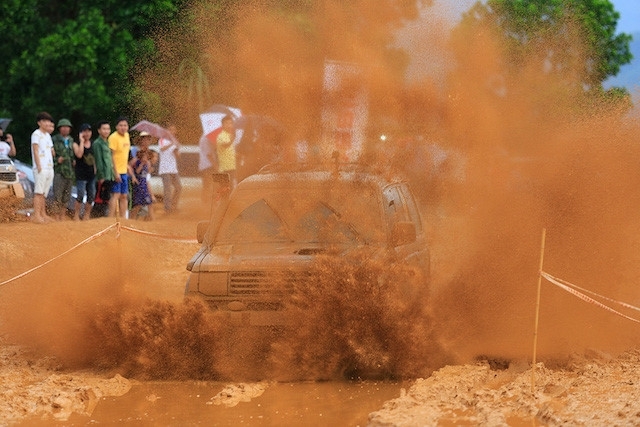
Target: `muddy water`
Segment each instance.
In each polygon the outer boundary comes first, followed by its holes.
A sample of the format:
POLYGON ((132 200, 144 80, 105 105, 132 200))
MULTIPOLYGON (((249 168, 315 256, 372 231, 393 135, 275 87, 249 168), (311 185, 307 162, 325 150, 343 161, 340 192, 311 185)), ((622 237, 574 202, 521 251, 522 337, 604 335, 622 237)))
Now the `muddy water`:
MULTIPOLYGON (((262 384, 264 390, 261 395, 241 401, 221 399, 221 391, 228 388, 225 382, 142 382, 135 385, 124 396, 103 398, 90 416, 73 415, 67 422, 40 421, 34 420, 23 425, 52 425, 79 426, 99 424, 110 425, 121 423, 136 425, 152 425, 175 426, 200 425, 217 426, 252 425, 270 426, 295 425, 312 426, 316 425, 349 426, 367 425, 368 414, 381 408, 384 402, 399 396, 402 388, 407 388, 409 384, 394 382, 315 382, 262 384)), ((248 389, 253 384, 247 384, 248 389)))

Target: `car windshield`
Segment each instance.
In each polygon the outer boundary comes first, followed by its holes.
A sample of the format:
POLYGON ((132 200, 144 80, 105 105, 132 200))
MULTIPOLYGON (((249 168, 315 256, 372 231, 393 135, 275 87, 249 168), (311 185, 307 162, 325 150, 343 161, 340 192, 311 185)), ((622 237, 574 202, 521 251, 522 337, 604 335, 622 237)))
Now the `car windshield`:
POLYGON ((334 183, 331 187, 321 188, 301 188, 284 190, 280 188, 254 189, 240 189, 234 193, 224 217, 215 241, 236 243, 283 242, 290 241, 312 243, 365 243, 384 239, 385 224, 382 217, 383 213, 379 196, 374 187, 363 184, 338 185, 334 183))

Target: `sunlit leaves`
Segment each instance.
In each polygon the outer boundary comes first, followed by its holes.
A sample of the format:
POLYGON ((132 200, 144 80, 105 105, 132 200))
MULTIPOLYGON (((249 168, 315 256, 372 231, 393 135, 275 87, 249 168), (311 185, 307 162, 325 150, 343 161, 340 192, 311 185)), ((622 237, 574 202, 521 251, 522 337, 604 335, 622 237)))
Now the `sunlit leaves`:
POLYGON ((524 56, 530 56, 532 52, 537 52, 541 60, 548 62, 547 69, 556 72, 574 72, 573 65, 577 60, 582 62, 582 84, 591 89, 610 76, 618 74, 620 66, 630 62, 631 56, 629 48, 630 36, 626 34, 616 34, 616 27, 619 15, 609 0, 489 0, 486 4, 476 3, 472 13, 466 14, 465 23, 491 22, 502 30, 507 42, 506 45, 513 64, 519 64, 524 56), (577 43, 583 44, 576 48, 577 43))
POLYGON ((137 69, 152 59, 157 49, 151 36, 159 29, 176 19, 184 0, 149 0, 142 2, 124 2, 120 0, 105 0, 98 3, 84 0, 74 2, 31 0, 8 0, 0 3, 0 30, 3 34, 3 71, 0 75, 0 107, 13 118, 12 131, 16 137, 19 157, 28 152, 28 135, 34 128, 33 118, 38 111, 47 110, 56 117, 65 116, 74 122, 107 119, 136 110, 132 104, 134 99, 150 98, 134 89, 134 79, 137 69))

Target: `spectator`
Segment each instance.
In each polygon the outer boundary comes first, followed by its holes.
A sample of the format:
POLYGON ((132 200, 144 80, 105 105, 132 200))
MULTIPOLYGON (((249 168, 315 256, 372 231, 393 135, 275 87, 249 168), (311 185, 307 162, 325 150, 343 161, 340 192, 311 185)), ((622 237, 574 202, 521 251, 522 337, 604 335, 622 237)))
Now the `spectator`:
POLYGON ((180 147, 179 143, 175 137, 176 133, 176 127, 172 124, 167 127, 172 137, 160 138, 158 143, 160 152, 159 157, 159 163, 158 174, 161 176, 163 185, 163 197, 165 213, 169 214, 175 212, 177 209, 182 187, 180 180, 178 168, 178 160, 180 153, 180 147))
POLYGON ((73 186, 75 177, 74 170, 73 138, 70 134, 72 125, 68 119, 64 118, 59 120, 57 125, 58 133, 52 137, 54 152, 54 178, 53 182, 54 198, 54 212, 58 220, 64 219, 67 207, 71 199, 71 190, 73 186))
POLYGON ((95 199, 96 189, 95 174, 96 176, 96 165, 91 138, 92 134, 92 129, 90 125, 86 123, 80 126, 79 133, 79 141, 73 143, 73 149, 75 157, 75 167, 74 169, 76 181, 77 195, 74 207, 74 220, 79 220, 83 202, 84 204, 84 212, 82 218, 84 220, 90 219, 93 203, 95 199), (86 202, 83 201, 86 194, 86 202))
POLYGON ((31 134, 31 150, 35 184, 34 189, 34 201, 33 199, 34 211, 32 221, 36 223, 42 223, 54 221, 51 217, 46 214, 45 198, 51 188, 53 182, 54 174, 53 158, 54 154, 52 138, 50 134, 54 128, 54 124, 52 116, 46 112, 40 112, 36 117, 38 128, 31 134))
POLYGON ((216 141, 216 150, 218 161, 218 173, 224 173, 229 175, 229 183, 231 190, 236 186, 236 152, 234 143, 235 139, 235 127, 233 119, 231 116, 226 116, 221 120, 222 130, 218 135, 216 141))
POLYGON ((116 126, 116 131, 109 136, 108 140, 112 155, 113 166, 116 174, 109 207, 111 216, 119 216, 122 218, 128 218, 129 175, 129 158, 131 145, 130 141, 128 120, 124 117, 120 117, 117 121, 116 126))
POLYGON ((153 220, 153 210, 151 206, 153 202, 150 187, 148 182, 148 178, 151 168, 151 150, 149 149, 150 141, 150 135, 146 132, 141 132, 140 137, 139 147, 136 153, 136 157, 129 162, 129 166, 132 172, 132 181, 133 185, 131 218, 136 219, 142 208, 147 208, 147 220, 153 220))
POLYGON ((203 134, 199 141, 199 163, 198 167, 202 178, 202 190, 201 197, 203 204, 210 204, 213 191, 213 175, 217 170, 215 155, 215 138, 213 142, 209 139, 207 134, 203 134))
MULTIPOLYGON (((149 157, 150 164, 148 170, 149 168, 146 178, 148 189, 152 202, 156 201, 152 191, 151 182, 151 178, 153 171, 157 171, 159 161, 158 154, 156 151, 150 149, 152 142, 152 135, 147 132, 142 131, 138 136, 136 145, 138 149, 143 150, 147 150, 149 157)), ((130 161, 133 159, 133 148, 132 146, 130 161)), ((131 169, 132 177, 133 175, 133 170, 131 169)))
MULTIPOLYGON (((103 216, 109 212, 102 212, 105 204, 110 203, 112 188, 115 182, 115 171, 113 163, 111 150, 109 148, 108 138, 111 132, 109 121, 100 121, 97 125, 98 136, 94 141, 92 145, 93 153, 95 158, 96 170, 96 174, 95 178, 97 183, 96 196, 96 204, 100 204, 99 209, 98 216, 103 216)), ((95 211, 97 206, 95 204, 93 210, 95 211)))
POLYGON ((8 157, 12 157, 16 155, 16 150, 13 138, 11 134, 5 134, 3 129, 0 126, 0 156, 8 157))

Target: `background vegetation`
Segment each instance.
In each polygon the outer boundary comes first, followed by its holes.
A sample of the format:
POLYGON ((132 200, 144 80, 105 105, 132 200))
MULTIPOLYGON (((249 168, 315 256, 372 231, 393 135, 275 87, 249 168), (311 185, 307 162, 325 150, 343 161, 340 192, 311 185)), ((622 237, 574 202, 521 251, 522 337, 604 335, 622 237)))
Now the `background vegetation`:
MULTIPOLYGON (((385 72, 384 84, 372 85, 372 116, 388 114, 422 120, 424 116, 412 113, 419 95, 404 93, 403 72, 409 61, 409 53, 390 47, 394 31, 407 19, 412 19, 431 1, 395 0, 314 1, 310 0, 144 0, 136 3, 119 0, 88 1, 30 0, 6 0, 0 3, 0 31, 2 38, 3 68, 0 78, 0 117, 14 118, 9 130, 17 140, 18 158, 29 161, 29 136, 35 127, 35 114, 45 109, 57 119, 67 116, 75 125, 127 115, 133 123, 141 119, 178 122, 186 143, 195 143, 200 131, 197 113, 216 103, 238 105, 251 112, 268 114, 308 127, 318 122, 318 93, 321 89, 322 61, 327 58, 374 63, 385 72), (303 113, 296 115, 290 104, 298 102, 303 113)), ((550 63, 554 71, 562 72, 567 62, 581 61, 581 84, 573 88, 589 96, 610 96, 614 99, 629 99, 624 90, 602 91, 601 82, 618 72, 620 66, 630 61, 629 36, 615 33, 618 16, 608 0, 492 0, 477 4, 460 26, 466 29, 488 21, 504 34, 514 68, 529 51, 539 50, 543 40, 556 39, 558 44, 539 59, 550 63), (580 32, 585 42, 579 55, 572 56, 565 43, 568 30, 580 32)))

